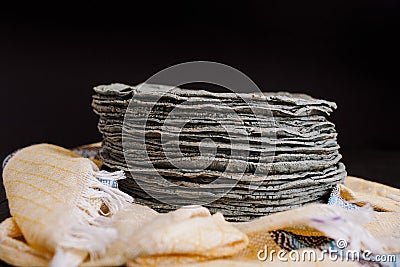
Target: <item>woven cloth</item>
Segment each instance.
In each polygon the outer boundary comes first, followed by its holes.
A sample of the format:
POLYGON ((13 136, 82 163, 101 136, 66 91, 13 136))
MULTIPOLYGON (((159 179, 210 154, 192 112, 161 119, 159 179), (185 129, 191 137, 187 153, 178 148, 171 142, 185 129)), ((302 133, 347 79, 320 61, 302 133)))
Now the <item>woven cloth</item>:
POLYGON ((46 144, 40 144, 21 149, 8 160, 3 172, 3 178, 12 217, 0 223, 0 259, 12 265, 25 266, 196 266, 334 266, 338 265, 349 266, 369 265, 374 266, 398 266, 398 255, 400 251, 400 190, 354 177, 347 177, 344 184, 336 186, 327 204, 315 204, 267 216, 245 223, 227 223, 221 213, 212 214, 205 208, 197 206, 184 207, 170 213, 160 214, 147 207, 132 203, 132 198, 115 188, 117 180, 123 178, 123 172, 109 173, 100 170, 92 161, 64 148, 46 144), (339 240, 347 244, 346 249, 357 251, 372 251, 369 259, 349 260, 341 254, 339 259, 324 258, 319 260, 271 259, 265 259, 266 251, 301 252, 306 250, 320 256, 326 248, 339 248, 339 240), (376 262, 377 256, 389 254, 396 257, 389 262, 376 262))

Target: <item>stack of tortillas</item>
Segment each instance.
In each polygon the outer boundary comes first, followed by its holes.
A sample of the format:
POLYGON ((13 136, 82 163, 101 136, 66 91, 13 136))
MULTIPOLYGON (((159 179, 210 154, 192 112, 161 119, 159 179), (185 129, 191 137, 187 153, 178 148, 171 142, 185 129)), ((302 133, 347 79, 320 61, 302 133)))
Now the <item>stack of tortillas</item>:
POLYGON ((213 211, 220 211, 229 221, 247 221, 256 217, 297 207, 309 203, 326 201, 332 188, 343 181, 346 174, 338 149, 336 127, 326 119, 336 107, 335 103, 300 94, 280 93, 258 93, 250 94, 218 93, 158 85, 142 84, 133 87, 121 84, 95 86, 92 106, 100 118, 98 126, 103 136, 102 155, 106 168, 125 170, 128 178, 120 182, 120 189, 132 195, 137 203, 144 204, 158 211, 164 212, 176 209, 179 205, 201 204, 213 211))

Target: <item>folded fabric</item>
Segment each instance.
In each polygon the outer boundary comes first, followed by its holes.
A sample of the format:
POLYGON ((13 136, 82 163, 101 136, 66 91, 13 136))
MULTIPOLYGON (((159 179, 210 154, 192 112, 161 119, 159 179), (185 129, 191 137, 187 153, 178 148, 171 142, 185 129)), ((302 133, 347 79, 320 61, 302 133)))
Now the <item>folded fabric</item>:
POLYGON ((63 148, 51 145, 43 144, 29 147, 16 152, 14 156, 8 160, 3 172, 3 180, 13 221, 17 224, 26 242, 34 249, 46 258, 51 259, 53 253, 53 266, 60 266, 60 262, 64 262, 66 266, 79 264, 85 258, 87 253, 94 255, 104 253, 108 243, 117 238, 116 231, 108 227, 110 217, 126 203, 133 201, 131 197, 114 188, 110 188, 97 180, 96 176, 115 180, 121 178, 114 175, 107 175, 99 171, 96 165, 91 161, 63 148), (63 254, 72 254, 64 259, 63 254))
POLYGON ((12 265, 25 266, 116 266, 120 265, 137 266, 329 266, 340 263, 346 266, 357 266, 368 261, 333 260, 328 258, 317 262, 281 261, 261 261, 258 256, 268 250, 300 251, 307 249, 318 254, 324 248, 337 246, 337 240, 344 240, 351 250, 369 250, 375 255, 383 253, 399 254, 400 250, 400 190, 357 178, 349 177, 333 191, 328 204, 315 204, 267 216, 245 223, 228 223, 220 213, 211 215, 207 209, 199 206, 187 206, 166 214, 160 214, 147 207, 131 203, 131 198, 112 186, 114 181, 123 178, 123 174, 100 171, 93 162, 70 151, 53 145, 41 144, 22 149, 7 161, 3 174, 3 178, 12 217, 0 223, 0 259, 12 265))

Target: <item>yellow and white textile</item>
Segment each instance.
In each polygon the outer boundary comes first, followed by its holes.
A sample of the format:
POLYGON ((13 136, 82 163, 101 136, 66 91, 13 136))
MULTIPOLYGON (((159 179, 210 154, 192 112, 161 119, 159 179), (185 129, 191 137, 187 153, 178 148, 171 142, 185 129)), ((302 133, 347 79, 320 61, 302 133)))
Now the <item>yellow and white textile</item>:
MULTIPOLYGON (((347 177, 343 185, 338 185, 339 198, 358 208, 350 209, 324 204, 314 204, 264 217, 245 223, 228 223, 220 213, 210 214, 206 208, 195 206, 185 207, 166 214, 160 214, 147 207, 135 204, 132 198, 117 189, 108 187, 95 179, 122 179, 122 172, 110 173, 99 170, 95 163, 66 149, 52 145, 42 144, 28 147, 19 151, 9 160, 2 174, 12 217, 0 223, 0 259, 12 265, 25 266, 197 266, 335 266, 339 264, 328 258, 322 261, 262 261, 257 257, 261 249, 278 250, 282 248, 273 233, 284 233, 311 240, 346 240, 352 249, 369 250, 376 254, 383 253, 400 254, 400 190, 354 177, 347 177)), ((339 261, 342 266, 359 266, 361 262, 339 261)), ((321 252, 315 247, 316 254, 321 252)))

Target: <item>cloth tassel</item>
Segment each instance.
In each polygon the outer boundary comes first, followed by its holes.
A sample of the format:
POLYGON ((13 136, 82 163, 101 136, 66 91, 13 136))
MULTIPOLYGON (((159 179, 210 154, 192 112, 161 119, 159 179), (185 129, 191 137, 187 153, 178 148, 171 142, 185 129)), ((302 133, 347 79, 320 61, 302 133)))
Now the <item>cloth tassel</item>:
POLYGON ((335 240, 345 240, 347 243, 347 249, 356 250, 360 250, 367 249, 375 253, 382 253, 384 249, 379 241, 370 234, 370 233, 362 226, 371 221, 373 210, 371 206, 367 205, 355 210, 349 210, 334 208, 327 209, 324 213, 320 212, 317 218, 310 218, 308 225, 322 232, 327 236, 335 240))
POLYGON ((56 251, 55 255, 49 265, 49 267, 73 267, 78 266, 81 262, 83 257, 84 258, 85 258, 87 253, 83 251, 78 251, 74 249, 66 249, 58 248, 56 251))
MULTIPOLYGON (((78 204, 79 212, 78 218, 69 229, 69 234, 65 236, 63 242, 60 243, 52 260, 50 266, 78 266, 87 254, 80 256, 84 257, 80 261, 70 255, 77 250, 81 252, 88 252, 90 259, 94 259, 104 254, 110 243, 118 238, 117 230, 111 227, 112 215, 124 208, 126 204, 133 202, 133 198, 117 189, 109 187, 98 180, 92 179, 89 186, 84 192, 78 204), (101 208, 104 204, 109 212, 103 212, 101 208), (96 207, 96 202, 99 205, 96 207)), ((93 174, 96 178, 112 180, 118 180, 126 178, 121 170, 113 173, 103 171, 98 171, 93 174)))

